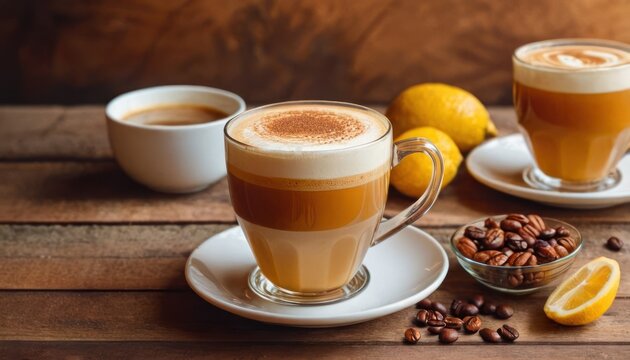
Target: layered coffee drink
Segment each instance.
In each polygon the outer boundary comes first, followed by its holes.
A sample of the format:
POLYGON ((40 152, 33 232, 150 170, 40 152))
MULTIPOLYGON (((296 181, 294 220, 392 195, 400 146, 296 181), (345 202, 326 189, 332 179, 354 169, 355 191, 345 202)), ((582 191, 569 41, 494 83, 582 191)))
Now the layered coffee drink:
POLYGON ((368 249, 382 216, 387 196, 389 172, 392 158, 391 132, 387 118, 366 108, 304 102, 274 105, 257 109, 235 119, 226 127, 226 154, 231 200, 239 223, 244 231, 262 274, 276 286, 291 292, 308 293, 326 292, 344 286, 357 272, 368 249))
POLYGON ((601 183, 615 171, 615 166, 630 146, 630 47, 621 43, 596 40, 552 40, 528 45, 518 48, 513 57, 514 73, 514 102, 520 126, 526 137, 538 168, 526 179, 541 187, 555 187, 561 190, 599 190, 614 185, 614 178, 606 184, 601 183))

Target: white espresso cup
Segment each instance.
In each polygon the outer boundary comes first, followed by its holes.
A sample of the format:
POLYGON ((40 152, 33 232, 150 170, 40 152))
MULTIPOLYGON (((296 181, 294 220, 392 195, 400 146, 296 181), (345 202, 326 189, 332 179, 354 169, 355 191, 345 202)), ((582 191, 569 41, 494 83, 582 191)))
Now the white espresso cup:
POLYGON ((228 120, 244 111, 246 106, 244 100, 236 94, 224 90, 201 86, 175 85, 146 88, 122 94, 109 102, 106 108, 106 116, 109 139, 115 158, 122 169, 134 180, 154 190, 169 193, 188 193, 201 190, 222 178, 226 175, 223 129, 228 120), (228 115, 224 118, 205 123, 185 125, 149 125, 123 121, 128 114, 154 107, 171 105, 198 105, 210 107, 228 115))

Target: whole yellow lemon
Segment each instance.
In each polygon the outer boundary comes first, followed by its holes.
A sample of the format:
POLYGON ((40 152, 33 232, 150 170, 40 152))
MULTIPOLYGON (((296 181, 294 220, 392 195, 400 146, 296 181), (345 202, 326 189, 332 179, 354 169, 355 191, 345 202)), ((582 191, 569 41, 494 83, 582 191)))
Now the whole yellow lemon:
MULTIPOLYGON (((412 197, 418 197, 422 195, 428 186, 432 172, 432 161, 427 155, 420 153, 409 155, 402 159, 400 163, 392 169, 390 177, 390 182, 397 190, 405 195, 412 197)), ((395 139, 397 141, 410 138, 417 137, 425 138, 431 141, 438 149, 442 155, 444 163, 444 176, 442 185, 442 189, 452 181, 456 174, 463 157, 454 141, 444 132, 432 127, 421 127, 412 129, 403 133, 395 139)))
POLYGON ((488 136, 496 136, 497 130, 490 118, 488 112, 482 103, 472 94, 460 88, 440 83, 426 83, 409 87, 397 96, 390 105, 386 114, 392 124, 395 137, 410 129, 425 126, 430 126, 446 132, 455 142, 461 151, 466 152, 478 145, 488 136))

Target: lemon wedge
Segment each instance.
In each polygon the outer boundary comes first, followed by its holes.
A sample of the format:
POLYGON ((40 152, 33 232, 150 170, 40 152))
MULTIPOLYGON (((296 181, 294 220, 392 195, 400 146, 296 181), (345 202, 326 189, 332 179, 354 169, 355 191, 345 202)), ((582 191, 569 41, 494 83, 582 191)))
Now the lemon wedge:
POLYGON ((565 325, 582 325, 587 324, 599 318, 607 311, 614 301, 620 282, 620 271, 619 264, 614 260, 604 257, 599 257, 586 264, 559 285, 548 298, 544 307, 545 314, 551 319, 558 323, 565 325))

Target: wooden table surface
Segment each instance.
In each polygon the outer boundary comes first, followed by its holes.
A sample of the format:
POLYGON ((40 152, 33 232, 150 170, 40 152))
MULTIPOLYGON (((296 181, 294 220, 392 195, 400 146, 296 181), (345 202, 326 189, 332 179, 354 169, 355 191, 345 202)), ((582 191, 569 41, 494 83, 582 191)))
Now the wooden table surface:
MULTIPOLYGON (((541 310, 549 290, 522 297, 510 297, 487 291, 463 272, 448 249, 451 267, 445 281, 430 298, 448 303, 455 297, 465 297, 478 292, 514 306, 517 312, 509 321, 522 335, 514 345, 483 345, 478 335, 463 336, 452 346, 441 345, 423 330, 423 338, 417 346, 403 345, 401 336, 415 314, 413 307, 363 324, 331 329, 304 329, 268 325, 238 317, 214 307, 196 296, 184 282, 183 267, 190 252, 206 238, 235 224, 224 180, 200 193, 189 195, 166 195, 153 192, 129 180, 113 161, 107 138, 102 106, 59 107, 55 106, 6 107, 0 107, 0 358, 149 358, 186 359, 207 357, 370 358, 423 357, 429 359, 488 358, 514 359, 549 358, 630 358, 630 277, 623 276, 615 303, 603 317, 590 325, 574 328, 559 326, 546 318, 541 310)), ((601 255, 617 259, 623 269, 630 267, 626 249, 614 254, 603 247, 603 242, 612 234, 630 242, 630 204, 599 210, 570 210, 545 206, 496 192, 475 182, 462 166, 456 180, 442 193, 432 211, 416 224, 444 243, 458 225, 485 215, 509 212, 533 212, 574 223, 583 233, 586 243, 572 270, 601 255)), ((490 112, 504 134, 515 131, 512 108, 492 108, 490 112)), ((386 212, 390 216, 409 204, 410 200, 392 192, 386 212)), ((497 327, 503 322, 484 317, 486 326, 497 327)))

